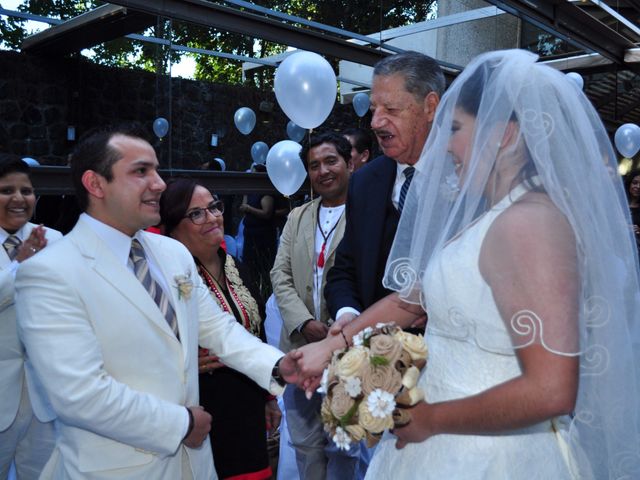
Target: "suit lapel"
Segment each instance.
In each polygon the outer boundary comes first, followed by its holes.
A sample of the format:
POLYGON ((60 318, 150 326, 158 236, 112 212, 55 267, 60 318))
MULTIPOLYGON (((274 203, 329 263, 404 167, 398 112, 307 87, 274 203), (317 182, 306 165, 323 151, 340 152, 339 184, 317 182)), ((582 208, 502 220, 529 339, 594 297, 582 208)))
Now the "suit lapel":
POLYGON ((315 261, 315 237, 317 221, 317 210, 320 199, 316 199, 308 204, 306 211, 302 215, 300 222, 299 229, 302 231, 305 245, 304 247, 309 259, 309 265, 313 265, 315 261))
POLYGON ((177 341, 164 317, 147 291, 131 271, 119 261, 103 241, 83 222, 78 222, 70 234, 71 239, 85 258, 92 269, 112 288, 122 297, 132 304, 140 313, 154 324, 163 332, 177 341))
POLYGON ((342 239, 344 232, 346 224, 346 212, 344 212, 340 218, 327 253, 326 256, 327 259, 331 257, 342 239))
POLYGON ((367 221, 362 223, 363 228, 360 237, 366 245, 361 252, 360 259, 360 268, 363 285, 361 290, 365 307, 374 299, 378 272, 378 264, 383 247, 383 240, 385 225, 389 216, 393 214, 394 209, 391 199, 397 171, 397 163, 389 157, 383 157, 383 161, 381 166, 372 170, 373 175, 370 182, 365 182, 363 195, 359 203, 361 207, 357 214, 367 215, 367 221))
POLYGON ((4 247, 0 247, 0 269, 4 268, 10 264, 11 262, 6 251, 4 247))
MULTIPOLYGON (((383 157, 386 161, 382 164, 382 168, 373 169, 373 181, 369 182, 365 185, 365 193, 362 198, 364 208, 359 214, 367 216, 367 220, 364 225, 369 231, 363 232, 371 250, 377 256, 382 238, 383 225, 386 221, 388 209, 390 204, 394 186, 397 168, 395 161, 387 157, 383 157), (367 209, 371 214, 367 215, 367 209)), ((375 263, 374 259, 371 264, 375 263)))

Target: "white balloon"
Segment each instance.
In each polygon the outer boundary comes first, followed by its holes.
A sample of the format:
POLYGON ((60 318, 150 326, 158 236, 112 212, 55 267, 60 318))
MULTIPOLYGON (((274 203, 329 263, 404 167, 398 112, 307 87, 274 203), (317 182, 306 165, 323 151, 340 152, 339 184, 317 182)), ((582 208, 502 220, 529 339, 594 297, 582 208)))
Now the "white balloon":
POLYGON ((223 159, 221 158, 216 157, 215 159, 214 157, 214 161, 216 161, 220 164, 221 168, 221 171, 225 171, 226 169, 226 165, 223 159))
POLYGON ((265 164, 267 155, 269 150, 268 145, 264 142, 260 141, 254 143, 251 148, 251 156, 255 164, 265 164))
POLYGON ((290 139, 298 143, 303 140, 306 132, 303 128, 297 125, 293 121, 289 121, 286 128, 287 134, 290 139))
POLYGON ((289 196, 297 192, 303 183, 306 177, 306 171, 299 155, 301 149, 301 145, 290 140, 284 140, 275 144, 269 151, 267 155, 266 166, 268 175, 271 181, 277 190, 285 196, 289 196))
POLYGON ((28 165, 31 166, 38 166, 40 165, 38 161, 36 159, 29 157, 25 157, 21 159, 24 162, 28 165))
POLYGON ((234 117, 234 122, 236 127, 242 134, 247 135, 254 129, 256 122, 256 116, 254 112, 250 108, 246 107, 241 107, 235 112, 234 117))
POLYGON ((580 90, 582 90, 584 85, 584 81, 583 77, 579 74, 575 72, 570 72, 565 75, 576 84, 580 90))
POLYGON ((631 158, 636 155, 640 149, 640 128, 637 124, 627 123, 618 128, 615 134, 614 140, 617 150, 625 157, 631 158))
POLYGON ((159 117, 154 120, 153 125, 153 130, 155 135, 160 139, 162 139, 168 133, 169 129, 169 124, 168 120, 162 117, 159 117))
POLYGON ((370 105, 370 100, 368 94, 361 92, 356 94, 353 98, 352 102, 354 110, 358 117, 362 117, 366 114, 369 109, 370 105))
POLYGON ((289 56, 277 68, 274 81, 274 88, 277 101, 284 112, 295 124, 306 129, 315 128, 324 122, 330 113, 335 103, 337 90, 336 77, 332 67, 323 57, 315 53, 299 51, 289 56))

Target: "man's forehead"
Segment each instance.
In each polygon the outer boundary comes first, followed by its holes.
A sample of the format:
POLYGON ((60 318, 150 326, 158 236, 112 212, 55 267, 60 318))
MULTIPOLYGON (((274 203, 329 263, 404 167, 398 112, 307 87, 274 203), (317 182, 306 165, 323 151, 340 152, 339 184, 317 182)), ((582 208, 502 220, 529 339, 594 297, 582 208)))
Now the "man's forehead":
POLYGON ((133 148, 145 149, 149 149, 155 153, 155 151, 148 141, 142 138, 127 135, 118 133, 113 135, 110 139, 108 143, 111 146, 121 151, 127 150, 133 148))
POLYGON ((309 160, 321 160, 330 157, 337 157, 342 158, 338 152, 335 146, 331 143, 325 142, 310 149, 309 154, 309 160))
POLYGON ((127 136, 120 134, 115 134, 109 141, 109 146, 118 151, 120 157, 117 161, 127 158, 129 162, 156 164, 158 163, 155 151, 151 145, 145 140, 141 138, 127 136))
POLYGON ((383 93, 390 93, 405 92, 409 93, 406 88, 406 78, 401 72, 388 75, 375 75, 373 78, 371 91, 373 95, 383 93))

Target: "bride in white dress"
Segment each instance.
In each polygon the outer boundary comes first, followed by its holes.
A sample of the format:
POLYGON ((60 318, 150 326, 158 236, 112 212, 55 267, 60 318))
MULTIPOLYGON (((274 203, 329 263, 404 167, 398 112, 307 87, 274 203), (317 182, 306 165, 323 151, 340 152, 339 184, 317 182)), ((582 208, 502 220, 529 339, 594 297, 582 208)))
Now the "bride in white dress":
MULTIPOLYGON (((640 293, 636 256, 623 187, 616 173, 616 158, 597 113, 576 85, 561 73, 536 63, 534 54, 513 50, 484 54, 469 64, 443 97, 408 196, 387 267, 385 286, 398 292, 377 303, 342 330, 347 340, 365 326, 392 320, 405 327, 425 311, 429 314, 425 338, 430 354, 420 381, 427 399, 410 409, 412 420, 407 426, 384 434, 366 478, 395 479, 640 479, 639 392, 640 293)), ((317 375, 333 349, 344 347, 343 335, 336 335, 303 350, 300 366, 307 375, 317 375)))

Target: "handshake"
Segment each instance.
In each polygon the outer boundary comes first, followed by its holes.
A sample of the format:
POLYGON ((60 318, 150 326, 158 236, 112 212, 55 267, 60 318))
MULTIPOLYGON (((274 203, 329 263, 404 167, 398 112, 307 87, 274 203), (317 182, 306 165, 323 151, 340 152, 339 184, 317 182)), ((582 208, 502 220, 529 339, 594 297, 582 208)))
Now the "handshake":
MULTIPOLYGON (((349 346, 346 336, 343 331, 343 327, 357 316, 351 314, 345 314, 328 329, 324 333, 324 338, 319 338, 299 348, 292 350, 283 357, 279 363, 279 373, 282 379, 288 383, 292 383, 305 390, 307 398, 311 398, 312 393, 320 386, 322 374, 329 362, 334 351, 349 346)), ((320 322, 310 321, 311 324, 320 322)))
MULTIPOLYGON (((356 315, 351 313, 345 313, 325 331, 325 336, 307 344, 286 354, 279 363, 279 375, 288 383, 293 383, 305 390, 308 399, 320 385, 322 374, 332 358, 333 352, 350 346, 350 338, 367 324, 357 326, 353 325, 356 315)), ((411 306, 406 309, 410 311, 411 321, 407 322, 405 326, 411 329, 424 332, 427 317, 425 312, 418 307, 411 306)), ((358 318, 361 319, 365 316, 372 316, 368 310, 358 318)), ((311 320, 310 324, 319 323, 311 320)), ((386 316, 378 315, 379 319, 386 316)), ((374 321, 367 322, 376 325, 374 321)))
MULTIPOLYGON (((297 385, 305 390, 309 398, 318 387, 320 383, 322 372, 329 362, 332 352, 337 349, 345 347, 346 340, 340 333, 340 326, 336 323, 332 327, 324 340, 308 344, 301 348, 290 351, 278 361, 278 370, 277 375, 285 382, 297 385)), ((191 406, 187 408, 189 415, 189 427, 182 444, 190 448, 196 448, 200 446, 210 432, 212 418, 210 414, 204 410, 202 406, 191 406)), ((223 366, 219 359, 204 349, 199 349, 199 373, 209 372, 223 366)))

